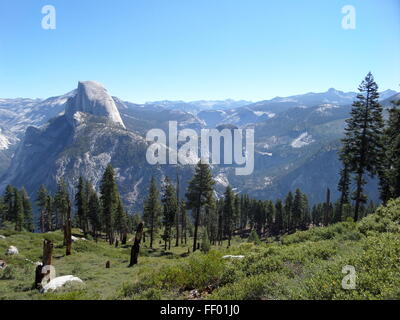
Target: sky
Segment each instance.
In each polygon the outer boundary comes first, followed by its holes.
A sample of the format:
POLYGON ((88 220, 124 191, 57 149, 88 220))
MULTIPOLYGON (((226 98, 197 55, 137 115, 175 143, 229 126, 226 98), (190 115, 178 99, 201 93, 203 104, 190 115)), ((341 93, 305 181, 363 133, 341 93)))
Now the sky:
POLYGON ((43 98, 64 94, 75 88, 79 80, 94 80, 103 84, 113 96, 136 103, 159 100, 242 99, 255 101, 310 92, 322 92, 332 87, 345 91, 355 91, 367 72, 371 70, 381 90, 392 89, 400 91, 400 0, 150 0, 0 0, 0 98, 14 98, 18 97, 43 98), (42 29, 42 7, 51 4, 56 10, 56 29, 42 29), (355 10, 355 29, 344 29, 342 7, 352 5, 355 10))

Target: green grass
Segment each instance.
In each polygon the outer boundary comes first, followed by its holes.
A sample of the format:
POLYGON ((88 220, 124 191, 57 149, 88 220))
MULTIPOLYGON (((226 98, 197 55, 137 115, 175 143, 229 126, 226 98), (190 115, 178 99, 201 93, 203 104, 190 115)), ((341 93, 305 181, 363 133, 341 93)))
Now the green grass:
POLYGON ((128 269, 130 246, 115 248, 104 241, 78 241, 73 244, 73 255, 66 257, 62 244, 62 234, 58 232, 43 234, 20 233, 8 230, 0 230, 7 238, 0 241, 0 258, 8 263, 9 267, 0 272, 0 299, 130 299, 192 299, 191 290, 197 290, 203 299, 391 299, 400 299, 400 199, 378 209, 376 213, 365 218, 360 223, 344 222, 322 228, 315 228, 282 237, 279 242, 267 241, 256 244, 234 237, 231 248, 226 248, 227 242, 222 246, 212 246, 208 253, 197 252, 187 255, 188 246, 172 247, 170 252, 165 252, 157 237, 155 250, 149 250, 146 246, 148 242, 142 246, 138 265, 128 269), (30 261, 41 261, 42 242, 44 238, 49 238, 55 242, 53 261, 58 276, 71 274, 84 280, 84 285, 67 287, 56 293, 41 294, 32 288, 35 267, 30 261), (342 289, 343 269, 346 265, 354 266, 357 274, 356 288, 352 290, 342 289), (3 254, 10 245, 16 246, 21 254, 11 257, 3 254), (221 257, 227 254, 246 256, 241 260, 225 260, 221 257), (105 263, 111 261, 111 269, 105 269, 105 263))

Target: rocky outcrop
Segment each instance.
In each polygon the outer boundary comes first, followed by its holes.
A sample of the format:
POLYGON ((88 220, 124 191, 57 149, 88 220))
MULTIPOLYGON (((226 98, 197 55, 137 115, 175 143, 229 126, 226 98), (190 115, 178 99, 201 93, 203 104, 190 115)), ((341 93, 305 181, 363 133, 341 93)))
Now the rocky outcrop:
POLYGON ((7 249, 6 254, 7 255, 18 255, 19 253, 18 249, 14 246, 11 246, 7 249))
POLYGON ((72 275, 67 275, 65 276, 57 277, 52 280, 41 289, 41 293, 53 292, 59 290, 59 289, 64 287, 68 284, 75 283, 83 283, 83 281, 79 278, 72 275))
POLYGON ((102 85, 93 81, 83 81, 78 83, 78 87, 75 96, 69 99, 66 106, 66 114, 69 120, 73 120, 76 112, 82 112, 98 116, 106 117, 109 120, 125 128, 125 126, 113 99, 102 85))

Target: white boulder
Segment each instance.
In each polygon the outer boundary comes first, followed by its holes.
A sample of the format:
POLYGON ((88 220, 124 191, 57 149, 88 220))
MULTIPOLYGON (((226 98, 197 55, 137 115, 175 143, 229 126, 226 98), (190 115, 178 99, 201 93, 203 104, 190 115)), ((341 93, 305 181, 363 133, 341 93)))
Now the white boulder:
POLYGON ((242 259, 246 256, 240 255, 226 255, 221 258, 225 259, 242 259))
POLYGON ((0 235, 0 239, 5 239, 7 238, 3 235, 0 235))
POLYGON ((68 283, 73 282, 83 283, 83 281, 79 278, 72 275, 65 275, 67 276, 63 276, 55 278, 52 280, 41 289, 41 293, 44 293, 54 291, 64 286, 68 283))
POLYGON ((87 239, 82 237, 82 238, 77 237, 73 236, 71 236, 71 238, 73 242, 81 240, 86 241, 87 239))
POLYGON ((19 253, 18 249, 14 246, 11 246, 7 249, 6 254, 7 255, 18 255, 19 253))

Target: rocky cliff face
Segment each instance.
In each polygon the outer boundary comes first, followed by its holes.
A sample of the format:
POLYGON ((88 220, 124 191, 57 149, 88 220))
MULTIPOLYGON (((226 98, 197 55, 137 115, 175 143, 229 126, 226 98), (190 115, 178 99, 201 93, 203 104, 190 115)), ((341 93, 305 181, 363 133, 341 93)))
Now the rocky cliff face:
POLYGON ((76 94, 68 100, 65 113, 68 119, 73 119, 76 112, 82 112, 98 116, 105 117, 112 122, 119 125, 124 128, 125 127, 114 101, 105 88, 99 83, 92 81, 85 81, 83 82, 79 82, 76 94))

